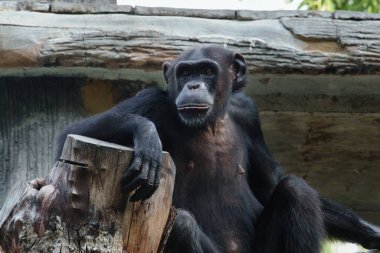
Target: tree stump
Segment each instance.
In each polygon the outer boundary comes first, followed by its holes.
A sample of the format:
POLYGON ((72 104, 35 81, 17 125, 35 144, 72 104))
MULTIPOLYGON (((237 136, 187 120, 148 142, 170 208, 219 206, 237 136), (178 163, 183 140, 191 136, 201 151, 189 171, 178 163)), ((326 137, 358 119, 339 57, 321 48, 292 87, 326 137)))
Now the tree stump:
POLYGON ((65 143, 61 158, 54 166, 50 175, 44 179, 36 179, 23 185, 21 184, 11 191, 0 213, 0 253, 27 252, 106 252, 153 253, 162 251, 175 216, 175 210, 171 208, 175 174, 175 166, 168 153, 164 152, 163 166, 160 186, 152 197, 144 201, 138 202, 128 202, 128 196, 120 193, 120 180, 124 171, 130 163, 133 156, 133 150, 126 147, 76 135, 69 135, 65 143))

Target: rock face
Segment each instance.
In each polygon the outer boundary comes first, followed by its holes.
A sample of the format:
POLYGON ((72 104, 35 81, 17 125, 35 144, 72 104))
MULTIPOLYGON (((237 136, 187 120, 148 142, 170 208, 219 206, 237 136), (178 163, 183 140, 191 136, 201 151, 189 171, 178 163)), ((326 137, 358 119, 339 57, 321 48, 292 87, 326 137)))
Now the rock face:
POLYGON ((380 223, 380 194, 368 194, 380 191, 380 148, 378 142, 380 135, 380 87, 379 83, 380 61, 380 15, 338 11, 334 13, 299 11, 246 11, 220 10, 206 11, 181 9, 122 6, 101 4, 97 1, 31 1, 20 0, 0 2, 0 114, 0 206, 10 186, 17 182, 46 175, 51 167, 54 154, 54 137, 67 125, 81 118, 107 109, 122 99, 133 95, 142 88, 152 86, 164 86, 161 70, 162 63, 172 59, 184 49, 209 43, 220 45, 243 54, 248 62, 250 83, 245 91, 256 100, 262 113, 261 117, 266 139, 275 156, 288 172, 302 176, 323 194, 351 207, 373 221, 380 223))
MULTIPOLYGON (((299 73, 304 74, 377 74, 380 70, 380 33, 377 28, 380 24, 380 18, 376 15, 372 15, 367 18, 353 14, 297 11, 289 12, 214 11, 120 6, 114 5, 84 4, 61 2, 51 2, 45 9, 51 13, 31 12, 3 12, 0 17, 2 46, 0 51, 3 56, 0 60, 0 67, 69 67, 142 68, 148 70, 159 70, 164 60, 171 59, 184 49, 206 43, 219 44, 239 51, 245 55, 252 72, 283 74, 299 73), (67 15, 67 13, 84 13, 89 15, 67 15)), ((41 2, 18 2, 18 7, 29 9, 28 4, 36 5, 37 10, 42 11, 41 2)))

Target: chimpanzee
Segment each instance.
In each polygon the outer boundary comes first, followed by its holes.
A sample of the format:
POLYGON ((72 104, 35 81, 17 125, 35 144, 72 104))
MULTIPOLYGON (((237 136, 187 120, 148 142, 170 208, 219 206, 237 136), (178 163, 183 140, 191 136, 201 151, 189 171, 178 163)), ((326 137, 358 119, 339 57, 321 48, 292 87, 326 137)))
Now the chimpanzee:
POLYGON ((122 178, 122 192, 128 192, 137 189, 129 201, 143 200, 150 197, 159 185, 162 156, 161 151, 166 150, 171 154, 177 169, 173 201, 174 205, 178 210, 176 220, 165 250, 176 253, 197 252, 314 253, 319 253, 321 240, 326 236, 359 243, 368 248, 380 248, 380 228, 368 223, 349 210, 322 197, 299 177, 284 175, 282 169, 275 160, 265 144, 255 103, 241 91, 246 84, 246 64, 242 55, 217 46, 204 46, 186 51, 173 61, 163 63, 163 72, 168 87, 164 90, 154 88, 143 90, 135 96, 120 103, 110 110, 86 119, 66 129, 59 139, 58 155, 60 154, 66 135, 70 133, 79 134, 111 142, 135 147, 134 159, 122 178))

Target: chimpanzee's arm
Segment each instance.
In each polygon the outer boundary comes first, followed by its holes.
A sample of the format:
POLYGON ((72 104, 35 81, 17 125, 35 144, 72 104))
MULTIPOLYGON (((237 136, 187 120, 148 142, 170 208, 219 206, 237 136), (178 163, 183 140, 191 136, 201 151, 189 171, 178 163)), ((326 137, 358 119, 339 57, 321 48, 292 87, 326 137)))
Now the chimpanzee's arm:
POLYGON ((233 119, 243 129, 247 136, 247 145, 249 164, 249 168, 247 168, 247 179, 255 196, 263 206, 267 203, 273 191, 279 182, 283 177, 283 173, 282 169, 275 160, 266 145, 260 124, 259 117, 256 105, 253 101, 242 93, 235 93, 232 98, 229 107, 229 111, 233 119))
POLYGON ((67 134, 77 134, 123 145, 134 147, 134 158, 130 166, 126 171, 122 179, 122 191, 129 192, 139 187, 135 194, 129 199, 132 201, 149 198, 158 186, 160 178, 160 174, 162 159, 162 145, 154 123, 145 117, 138 115, 140 114, 144 115, 144 111, 150 110, 147 107, 153 106, 157 98, 155 90, 148 90, 141 95, 122 102, 110 110, 94 116, 85 119, 65 129, 58 139, 57 160, 59 159, 67 134))
POLYGON ((325 219, 325 225, 328 235, 331 237, 342 240, 359 243, 366 248, 371 249, 380 249, 380 228, 369 223, 361 218, 355 213, 351 210, 329 200, 321 197, 322 201, 322 209, 324 213, 325 219))
POLYGON ((68 134, 76 134, 123 145, 130 146, 134 146, 134 137, 138 139, 143 136, 144 132, 149 131, 154 131, 154 124, 144 117, 134 114, 121 115, 111 110, 111 111, 104 112, 85 119, 70 126, 63 131, 58 138, 58 142, 56 160, 58 160, 63 148, 64 143, 68 134))

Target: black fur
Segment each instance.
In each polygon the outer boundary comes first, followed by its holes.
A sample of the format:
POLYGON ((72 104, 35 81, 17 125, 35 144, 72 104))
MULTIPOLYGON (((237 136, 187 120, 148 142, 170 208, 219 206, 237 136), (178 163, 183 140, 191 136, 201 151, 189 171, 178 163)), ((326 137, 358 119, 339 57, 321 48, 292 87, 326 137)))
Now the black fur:
POLYGON ((147 89, 128 99, 108 111, 84 120, 68 128, 60 137, 58 151, 59 155, 67 134, 74 133, 134 147, 136 151, 132 164, 126 171, 122 181, 122 190, 128 192, 134 189, 139 189, 129 200, 134 201, 148 198, 158 186, 162 159, 161 154, 162 149, 169 151, 175 162, 177 171, 173 200, 175 206, 179 211, 166 248, 166 252, 217 252, 294 253, 319 252, 320 242, 326 235, 360 243, 365 246, 373 248, 380 248, 380 230, 364 221, 351 211, 321 197, 301 179, 296 177, 285 177, 281 168, 274 159, 265 143, 255 103, 241 92, 246 83, 246 65, 243 57, 228 50, 216 47, 201 47, 184 52, 175 61, 164 64, 164 76, 168 84, 168 90, 147 89))

